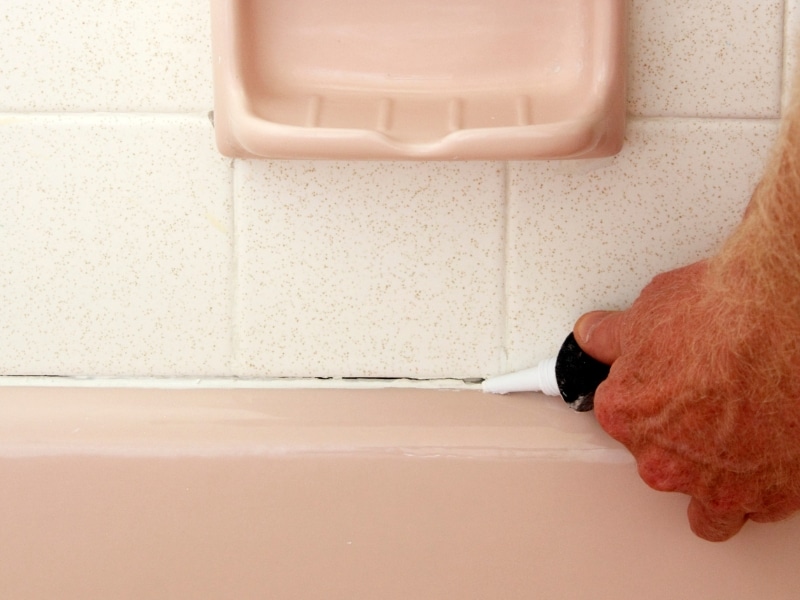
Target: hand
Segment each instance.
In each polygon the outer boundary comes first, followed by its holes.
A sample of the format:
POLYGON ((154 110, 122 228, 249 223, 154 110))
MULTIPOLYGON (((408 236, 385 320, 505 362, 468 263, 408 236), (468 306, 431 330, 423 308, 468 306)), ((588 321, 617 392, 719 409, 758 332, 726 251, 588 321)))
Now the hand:
POLYGON ((777 521, 800 509, 800 353, 797 335, 798 314, 790 315, 795 327, 785 326, 772 303, 751 303, 748 289, 734 292, 715 281, 705 261, 655 277, 627 312, 595 312, 584 315, 575 325, 576 339, 587 353, 612 366, 608 379, 596 390, 595 414, 602 427, 634 454, 642 480, 657 490, 682 492, 691 496, 688 512, 689 524, 699 537, 718 542, 735 535, 746 521, 777 521))

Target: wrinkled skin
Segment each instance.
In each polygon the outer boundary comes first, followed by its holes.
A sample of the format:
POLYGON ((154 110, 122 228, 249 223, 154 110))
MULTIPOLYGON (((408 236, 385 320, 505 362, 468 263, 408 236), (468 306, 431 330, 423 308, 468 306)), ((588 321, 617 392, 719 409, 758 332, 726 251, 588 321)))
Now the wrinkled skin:
POLYGON ((739 279, 726 287, 710 281, 708 260, 657 276, 626 312, 588 312, 575 325, 576 340, 591 356, 612 365, 610 375, 595 393, 595 414, 602 427, 633 453, 642 479, 655 490, 683 492, 691 497, 687 513, 692 530, 699 536, 712 541, 723 541, 737 533, 746 521, 778 521, 800 508, 800 354, 795 315, 781 315, 789 310, 779 302, 749 302, 749 297, 760 295, 739 279))
POLYGON ((692 530, 700 537, 719 542, 736 534, 747 521, 777 521, 800 509, 800 75, 798 71, 776 145, 741 223, 723 244, 718 253, 707 260, 657 276, 626 312, 591 312, 579 319, 574 329, 577 342, 593 357, 612 365, 608 379, 597 388, 594 404, 597 418, 602 427, 634 454, 642 480, 657 490, 683 492, 691 497, 687 513, 692 530))

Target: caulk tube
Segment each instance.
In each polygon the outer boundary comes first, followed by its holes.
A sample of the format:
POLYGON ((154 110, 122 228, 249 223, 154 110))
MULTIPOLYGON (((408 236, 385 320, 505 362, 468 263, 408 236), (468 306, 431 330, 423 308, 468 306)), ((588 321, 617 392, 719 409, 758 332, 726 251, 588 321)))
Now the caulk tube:
POLYGON ((574 334, 570 333, 562 345, 557 357, 542 361, 538 366, 520 371, 486 379, 481 386, 484 392, 504 394, 512 392, 539 391, 547 395, 556 396, 560 395, 569 406, 578 411, 592 411, 595 390, 607 377, 611 367, 594 359, 582 350, 575 339, 574 334))

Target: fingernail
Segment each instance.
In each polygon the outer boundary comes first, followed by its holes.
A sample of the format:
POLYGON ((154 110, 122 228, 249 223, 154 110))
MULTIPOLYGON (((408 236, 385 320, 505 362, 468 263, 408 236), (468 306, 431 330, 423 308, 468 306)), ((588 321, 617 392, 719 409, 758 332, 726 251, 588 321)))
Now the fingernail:
POLYGON ((598 311, 584 314, 578 321, 575 326, 574 332, 579 343, 586 344, 590 341, 592 333, 599 323, 603 321, 610 313, 607 311, 598 311))

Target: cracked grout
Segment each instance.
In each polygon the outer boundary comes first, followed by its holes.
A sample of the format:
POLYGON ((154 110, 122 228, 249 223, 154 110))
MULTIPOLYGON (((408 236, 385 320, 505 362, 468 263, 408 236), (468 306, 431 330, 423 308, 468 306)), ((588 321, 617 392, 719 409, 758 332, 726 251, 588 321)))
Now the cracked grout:
POLYGON ((479 378, 450 378, 428 379, 398 378, 323 378, 319 377, 299 378, 259 378, 213 377, 209 378, 197 377, 102 377, 98 378, 59 376, 0 376, 0 388, 21 387, 78 388, 178 389, 387 389, 479 390, 482 380, 479 378))

